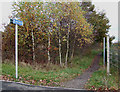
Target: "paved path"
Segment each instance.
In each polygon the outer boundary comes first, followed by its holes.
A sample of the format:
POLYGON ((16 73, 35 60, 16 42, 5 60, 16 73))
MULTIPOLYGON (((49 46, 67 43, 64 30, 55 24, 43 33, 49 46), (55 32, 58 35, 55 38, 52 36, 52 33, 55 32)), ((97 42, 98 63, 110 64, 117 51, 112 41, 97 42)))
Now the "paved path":
POLYGON ((61 86, 63 86, 67 88, 73 88, 80 89, 84 89, 85 84, 88 80, 92 74, 94 72, 99 69, 99 67, 100 55, 99 55, 95 56, 95 57, 91 66, 88 70, 87 70, 80 76, 72 80, 67 82, 61 83, 61 86))

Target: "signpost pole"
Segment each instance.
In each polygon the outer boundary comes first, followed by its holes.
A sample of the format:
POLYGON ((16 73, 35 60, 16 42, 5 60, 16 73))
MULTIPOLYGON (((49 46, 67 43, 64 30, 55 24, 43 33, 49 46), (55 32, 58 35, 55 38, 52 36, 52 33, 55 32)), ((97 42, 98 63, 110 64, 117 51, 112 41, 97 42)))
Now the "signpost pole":
POLYGON ((16 78, 18 78, 18 25, 16 23, 15 30, 15 57, 16 69, 16 78))
POLYGON ((18 18, 14 19, 10 19, 10 23, 15 24, 15 62, 16 68, 15 66, 16 72, 16 78, 18 78, 18 25, 23 26, 23 21, 20 21, 16 19, 18 18))

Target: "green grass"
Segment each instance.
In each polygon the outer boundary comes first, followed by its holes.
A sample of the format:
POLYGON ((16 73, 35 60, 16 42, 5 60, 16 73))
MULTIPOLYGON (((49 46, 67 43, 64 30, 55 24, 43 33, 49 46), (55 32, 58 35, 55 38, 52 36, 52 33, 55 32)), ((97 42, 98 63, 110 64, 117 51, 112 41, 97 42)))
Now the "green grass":
POLYGON ((97 89, 101 90, 110 89, 114 89, 118 90, 118 72, 117 68, 113 67, 110 68, 110 73, 112 74, 108 76, 106 72, 106 68, 105 70, 102 65, 103 65, 102 61, 102 57, 101 60, 100 64, 101 68, 97 71, 93 73, 91 77, 85 87, 87 89, 95 89, 99 90, 97 89))
POLYGON ((19 77, 18 79, 15 79, 15 65, 11 63, 3 63, 2 66, 2 75, 6 76, 3 78, 5 79, 6 77, 6 81, 8 78, 8 80, 17 81, 29 84, 40 85, 57 86, 59 86, 59 83, 65 81, 70 80, 74 78, 83 73, 83 71, 89 67, 90 66, 95 55, 99 53, 99 51, 92 50, 91 54, 90 54, 86 56, 78 56, 74 57, 74 59, 72 61, 72 67, 62 68, 61 67, 57 65, 50 64, 48 65, 52 67, 52 68, 48 70, 41 68, 37 69, 33 69, 33 67, 31 66, 27 66, 29 65, 23 66, 19 65, 18 69, 18 73, 19 77))

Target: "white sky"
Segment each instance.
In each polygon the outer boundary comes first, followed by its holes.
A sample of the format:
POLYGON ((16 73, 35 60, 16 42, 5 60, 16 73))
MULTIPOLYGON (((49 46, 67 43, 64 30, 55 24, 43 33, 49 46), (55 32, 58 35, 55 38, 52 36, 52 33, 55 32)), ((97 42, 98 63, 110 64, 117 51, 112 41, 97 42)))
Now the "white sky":
MULTIPOLYGON (((110 36, 112 36, 112 35, 116 37, 116 40, 115 38, 114 42, 118 41, 118 1, 120 0, 92 0, 93 4, 94 4, 97 11, 102 11, 103 9, 106 13, 106 15, 110 21, 111 26, 112 25, 109 31, 110 36)), ((9 19, 8 16, 11 15, 12 8, 11 10, 12 6, 11 7, 12 1, 18 1, 16 0, 0 0, 0 27, 0 31, 3 31, 3 27, 1 25, 3 23, 7 23, 5 24, 9 23, 9 19)), ((60 0, 56 0, 58 1, 60 0)), ((78 0, 80 1, 82 0, 78 0)))
POLYGON ((112 35, 116 37, 115 38, 114 42, 118 41, 118 2, 94 2, 95 1, 97 0, 93 0, 93 4, 95 4, 96 9, 97 11, 101 11, 105 10, 103 11, 107 14, 106 15, 110 22, 111 27, 110 28, 109 33, 111 37, 112 35))

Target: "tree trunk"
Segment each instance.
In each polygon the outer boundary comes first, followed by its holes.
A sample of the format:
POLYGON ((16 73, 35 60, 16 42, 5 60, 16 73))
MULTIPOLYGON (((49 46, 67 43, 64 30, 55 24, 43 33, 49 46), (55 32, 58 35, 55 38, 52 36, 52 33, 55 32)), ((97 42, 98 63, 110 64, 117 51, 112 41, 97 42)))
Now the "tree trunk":
POLYGON ((35 46, 34 37, 33 28, 32 30, 32 44, 33 56, 33 61, 35 61, 35 46))
POLYGON ((48 39, 48 62, 50 62, 50 30, 49 28, 48 39))
POLYGON ((72 60, 74 55, 75 43, 76 39, 76 35, 75 33, 75 38, 73 44, 72 53, 70 61, 71 60, 72 60))
POLYGON ((59 54, 60 66, 62 66, 62 63, 61 58, 62 60, 61 53, 61 40, 60 36, 61 38, 60 30, 61 32, 61 28, 60 26, 59 35, 59 54))
POLYGON ((69 26, 68 28, 67 41, 67 45, 66 58, 65 64, 67 67, 68 59, 69 47, 69 37, 70 27, 70 22, 68 26, 69 26))

